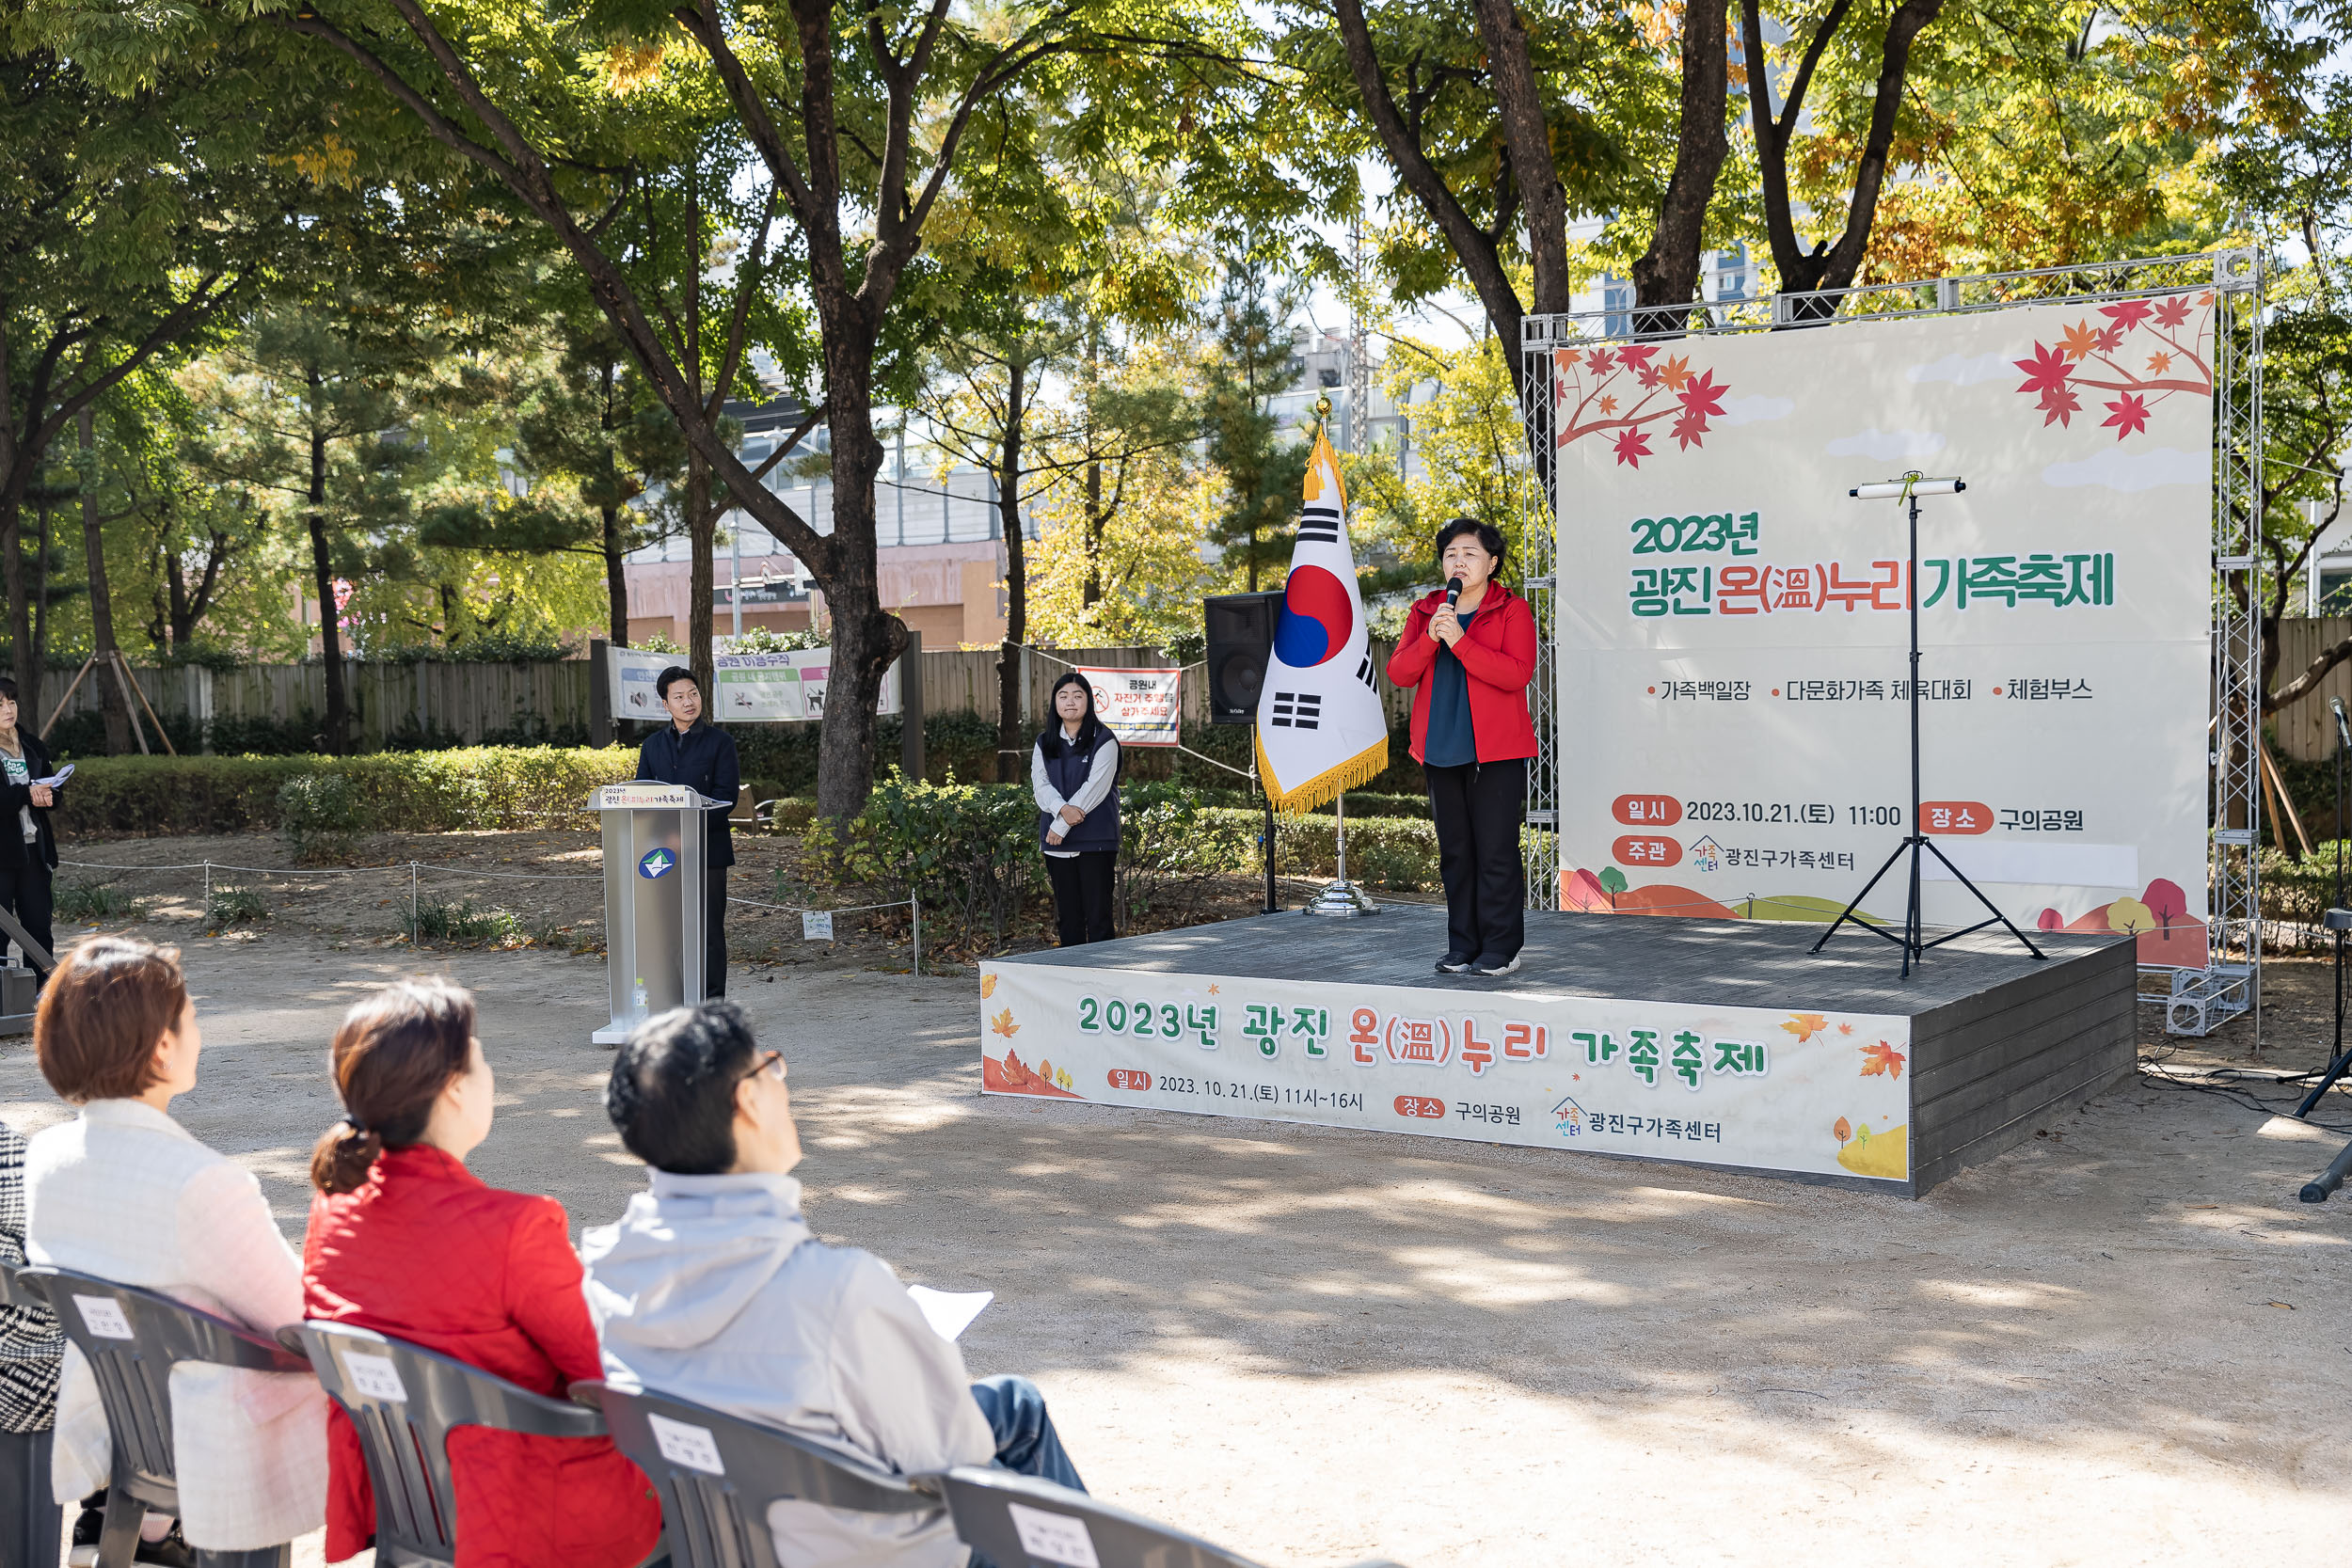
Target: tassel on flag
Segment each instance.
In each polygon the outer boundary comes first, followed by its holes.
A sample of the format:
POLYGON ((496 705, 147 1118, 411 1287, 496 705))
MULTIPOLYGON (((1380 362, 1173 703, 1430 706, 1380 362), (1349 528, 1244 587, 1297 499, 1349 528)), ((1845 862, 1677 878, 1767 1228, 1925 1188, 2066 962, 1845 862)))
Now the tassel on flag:
POLYGON ((1256 718, 1256 752, 1262 778, 1276 809, 1293 813, 1309 811, 1372 779, 1387 768, 1389 730, 1370 654, 1368 631, 1346 528, 1345 499, 1335 454, 1319 424, 1309 459, 1292 562, 1256 718))

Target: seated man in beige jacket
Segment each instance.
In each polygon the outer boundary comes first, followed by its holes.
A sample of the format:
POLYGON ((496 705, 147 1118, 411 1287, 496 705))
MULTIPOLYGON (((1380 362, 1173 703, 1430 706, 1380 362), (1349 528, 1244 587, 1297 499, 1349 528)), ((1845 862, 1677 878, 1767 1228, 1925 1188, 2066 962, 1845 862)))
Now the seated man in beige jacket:
MULTIPOLYGON (((600 1336, 607 1377, 617 1386, 652 1389, 793 1432, 901 1475, 991 1463, 1082 1490, 1033 1383, 1011 1375, 970 1383, 957 1346, 934 1331, 888 1265, 868 1253, 818 1243, 800 1211, 800 1184, 788 1174, 802 1158, 781 1051, 758 1049, 742 1010, 723 1001, 666 1013, 641 1024, 619 1052, 607 1090, 607 1108, 628 1148, 652 1166, 650 1190, 633 1198, 619 1224, 585 1232, 586 1295, 600 1336)), ((969 1559, 944 1510, 921 1514, 867 1514, 781 1500, 769 1511, 775 1553, 784 1568, 953 1568, 969 1559)))

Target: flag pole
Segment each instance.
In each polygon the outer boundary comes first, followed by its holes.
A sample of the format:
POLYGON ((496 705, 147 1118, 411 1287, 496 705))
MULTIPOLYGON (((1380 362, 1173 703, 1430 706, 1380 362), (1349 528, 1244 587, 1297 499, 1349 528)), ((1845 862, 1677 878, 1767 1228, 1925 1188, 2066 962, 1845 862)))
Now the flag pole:
MULTIPOLYGON (((1345 918, 1378 913, 1378 907, 1366 892, 1347 879, 1345 844, 1344 788, 1334 797, 1335 829, 1335 879, 1305 905, 1303 913, 1345 918)), ((1315 404, 1318 438, 1326 436, 1332 405, 1327 393, 1319 396, 1315 404)), ((1343 535, 1348 523, 1343 512, 1340 525, 1343 535)))

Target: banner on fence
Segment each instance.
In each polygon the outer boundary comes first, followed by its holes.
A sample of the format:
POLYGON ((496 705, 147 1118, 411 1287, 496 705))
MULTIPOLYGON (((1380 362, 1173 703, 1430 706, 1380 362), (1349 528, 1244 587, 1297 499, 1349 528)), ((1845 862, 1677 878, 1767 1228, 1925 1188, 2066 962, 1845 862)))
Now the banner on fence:
POLYGON ((1182 668, 1118 668, 1076 667, 1076 672, 1087 678, 1092 689, 1097 712, 1122 747, 1174 747, 1180 743, 1182 668))
POLYGON ((1002 962, 981 975, 984 1092, 1305 1122, 1809 1174, 1908 1180, 1910 1019, 1902 1016, 1810 1013, 1569 996, 1488 997, 1449 990, 1233 978, 1002 962))
MULTIPOLYGON (((1566 907, 1824 921, 1851 897, 1906 832, 1910 799, 1906 627, 1915 594, 1921 613, 1925 826, 1963 872, 2026 927, 2133 931, 2145 964, 2204 964, 2214 298, 2193 292, 2154 298, 1559 351, 1553 358, 1561 454, 1558 617, 1563 900, 1566 907), (1966 493, 1922 499, 1918 582, 1909 580, 1900 503, 1849 499, 1848 489, 1914 470, 1965 479, 1966 493)), ((1931 862, 1926 917, 1946 926, 1974 919, 1963 892, 1931 862)), ((1899 919, 1907 888, 1899 871, 1878 885, 1866 912, 1899 919)))
MULTIPOLYGON (((707 694, 708 717, 715 722, 816 721, 822 719, 831 661, 829 648, 775 653, 716 653, 713 659, 717 693, 707 694)), ((613 647, 608 649, 613 716, 655 723, 666 717, 654 687, 661 671, 683 662, 686 656, 613 647)), ((900 712, 898 668, 895 663, 884 674, 878 712, 887 715, 900 712)))

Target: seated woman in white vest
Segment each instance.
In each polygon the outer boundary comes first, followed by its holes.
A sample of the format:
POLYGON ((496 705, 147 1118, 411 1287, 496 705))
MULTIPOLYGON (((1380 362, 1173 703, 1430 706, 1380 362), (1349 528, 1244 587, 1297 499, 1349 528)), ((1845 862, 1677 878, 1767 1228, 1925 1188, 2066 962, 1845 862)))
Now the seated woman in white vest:
MULTIPOLYGON (((193 1137, 167 1114, 171 1100, 196 1087, 202 1039, 176 952, 132 939, 92 938, 61 960, 42 992, 35 1022, 35 1045, 43 1077, 80 1115, 33 1136, 26 1155, 27 1253, 30 1260, 156 1291, 267 1336, 303 1317, 301 1270, 252 1174, 193 1137)), ((172 1412, 183 1530, 193 1547, 244 1552, 279 1545, 322 1526, 326 1484, 326 1396, 314 1376, 183 1363, 171 1375, 172 1412)), ((53 1479, 59 1502, 80 1498, 107 1483, 111 1469, 109 1430, 89 1364, 68 1344, 56 1413, 53 1479)))

